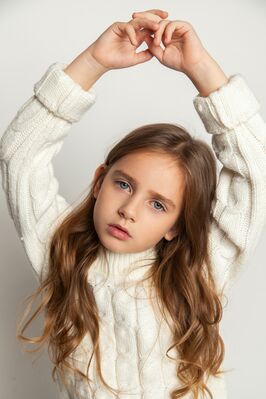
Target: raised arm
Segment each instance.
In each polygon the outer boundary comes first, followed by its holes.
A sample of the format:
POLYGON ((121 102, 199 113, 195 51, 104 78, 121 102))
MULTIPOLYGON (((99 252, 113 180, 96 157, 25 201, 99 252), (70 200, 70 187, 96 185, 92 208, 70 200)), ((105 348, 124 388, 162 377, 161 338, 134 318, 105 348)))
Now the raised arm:
POLYGON ((197 88, 208 95, 204 97, 199 94, 193 100, 196 109, 208 133, 212 134, 212 146, 217 157, 223 165, 220 172, 216 192, 216 196, 213 209, 214 220, 211 226, 210 237, 210 251, 213 267, 221 290, 223 291, 231 286, 242 270, 241 266, 250 258, 257 244, 266 221, 266 125, 259 112, 260 105, 241 74, 232 75, 228 82, 221 87, 217 79, 217 87, 214 91, 207 85, 210 80, 215 88, 215 77, 219 75, 219 70, 212 61, 208 64, 207 60, 193 76, 192 80, 197 88))
POLYGON ((2 175, 2 186, 5 192, 9 213, 14 222, 16 230, 23 244, 29 260, 35 272, 39 277, 45 254, 45 246, 52 231, 52 223, 70 206, 58 192, 59 186, 53 170, 52 159, 60 150, 72 123, 77 122, 95 101, 95 93, 93 87, 87 93, 67 75, 62 71, 66 64, 54 63, 47 70, 43 77, 34 86, 34 94, 18 111, 1 138, 0 145, 0 163, 2 175))

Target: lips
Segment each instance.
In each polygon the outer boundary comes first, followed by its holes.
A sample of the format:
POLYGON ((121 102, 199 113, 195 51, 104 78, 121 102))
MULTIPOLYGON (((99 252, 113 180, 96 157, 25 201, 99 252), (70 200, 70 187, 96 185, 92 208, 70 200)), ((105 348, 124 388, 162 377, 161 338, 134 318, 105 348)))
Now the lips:
POLYGON ((124 228, 118 224, 112 224, 110 225, 116 227, 125 232, 130 236, 131 236, 126 228, 124 228))

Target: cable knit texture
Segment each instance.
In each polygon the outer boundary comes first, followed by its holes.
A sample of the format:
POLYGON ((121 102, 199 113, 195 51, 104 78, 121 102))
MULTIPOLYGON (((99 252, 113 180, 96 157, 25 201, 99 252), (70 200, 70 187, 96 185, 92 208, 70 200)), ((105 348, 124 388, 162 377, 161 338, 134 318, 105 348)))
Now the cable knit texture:
MULTIPOLYGON (((63 71, 67 64, 56 62, 49 67, 41 79, 34 86, 34 95, 25 102, 7 128, 0 141, 0 162, 3 188, 6 196, 8 210, 37 279, 47 265, 47 251, 53 230, 63 217, 71 210, 71 205, 58 193, 58 182, 54 174, 52 159, 60 150, 72 123, 78 122, 96 100, 94 86, 86 92, 63 71)), ((196 96, 192 102, 207 132, 212 134, 212 147, 222 166, 219 176, 215 200, 213 205, 214 217, 209 237, 211 259, 215 277, 221 291, 229 288, 243 269, 244 265, 256 246, 265 223, 266 213, 266 126, 259 112, 260 105, 241 74, 231 75, 228 83, 206 97, 196 96)), ((165 353, 172 341, 167 323, 158 316, 154 302, 145 285, 137 283, 155 255, 154 247, 142 252, 131 254, 120 254, 107 251, 107 264, 101 250, 90 270, 87 282, 93 287, 102 323, 100 333, 103 375, 111 386, 127 391, 120 398, 156 399, 170 398, 170 391, 179 385, 176 375, 176 362, 166 357, 165 353)), ((95 381, 91 389, 79 381, 72 379, 73 389, 68 391, 58 383, 62 398, 74 399, 74 385, 78 390, 81 398, 113 398, 112 394, 99 384, 93 361, 89 376, 95 381)), ((210 378, 206 383, 216 399, 226 399, 225 376, 218 378, 210 378)), ((79 366, 85 370, 90 350, 90 340, 87 335, 74 355, 79 366)), ((174 356, 172 349, 168 355, 174 356)))

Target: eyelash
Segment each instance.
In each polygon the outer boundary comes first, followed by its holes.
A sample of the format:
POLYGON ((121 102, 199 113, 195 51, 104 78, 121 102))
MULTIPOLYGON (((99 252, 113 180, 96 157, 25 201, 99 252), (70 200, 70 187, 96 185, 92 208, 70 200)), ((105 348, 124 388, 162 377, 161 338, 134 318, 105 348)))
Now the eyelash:
MULTIPOLYGON (((155 200, 152 202, 156 202, 158 203, 162 206, 161 210, 159 210, 155 208, 154 209, 159 212, 166 212, 166 209, 165 208, 159 201, 155 200)), ((120 180, 116 180, 115 183, 119 185, 120 183, 124 183, 128 185, 129 186, 130 186, 127 182, 120 180)))

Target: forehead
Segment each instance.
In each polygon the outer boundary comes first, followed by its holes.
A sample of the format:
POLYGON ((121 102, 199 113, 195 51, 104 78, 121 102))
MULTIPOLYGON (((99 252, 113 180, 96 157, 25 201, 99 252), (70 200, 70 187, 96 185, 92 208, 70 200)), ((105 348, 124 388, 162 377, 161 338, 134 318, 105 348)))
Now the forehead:
POLYGON ((178 160, 167 154, 150 151, 139 151, 124 156, 117 161, 112 166, 109 172, 111 173, 118 169, 122 170, 134 178, 141 184, 139 185, 147 186, 147 188, 169 196, 175 197, 178 192, 180 195, 180 190, 184 188, 184 172, 178 164, 178 160))

